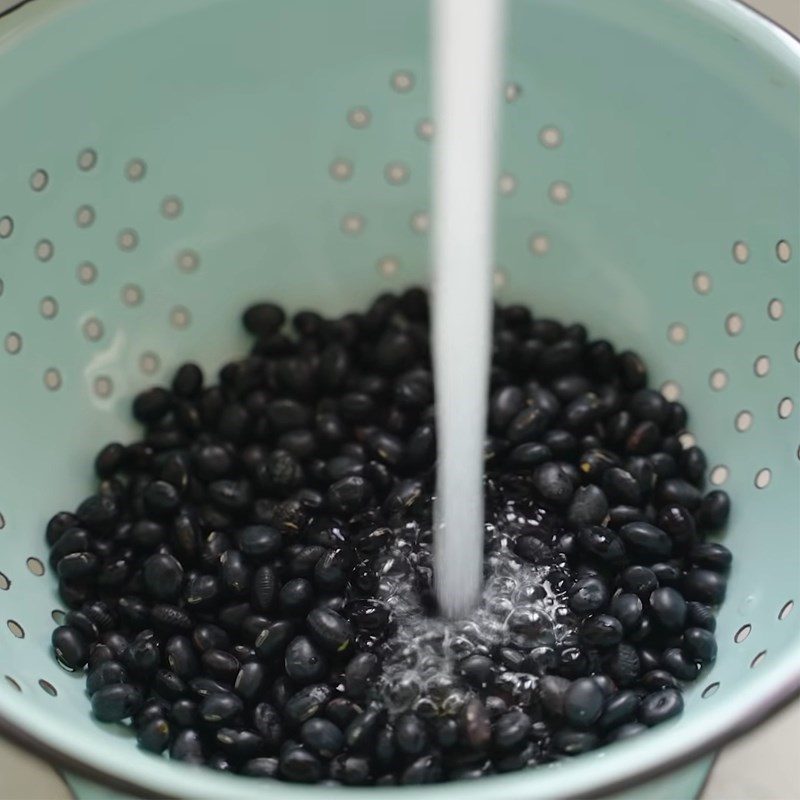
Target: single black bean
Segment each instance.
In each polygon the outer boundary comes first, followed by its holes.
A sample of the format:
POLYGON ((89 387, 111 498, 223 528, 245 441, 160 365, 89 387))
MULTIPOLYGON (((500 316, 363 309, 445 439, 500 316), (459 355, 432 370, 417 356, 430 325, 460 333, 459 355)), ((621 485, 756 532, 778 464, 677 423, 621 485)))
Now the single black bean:
POLYGON ((672 674, 678 679, 688 681, 696 678, 698 671, 698 666, 694 659, 688 657, 680 648, 675 647, 666 649, 662 655, 662 667, 672 674))
POLYGON ((280 552, 282 545, 282 537, 279 531, 266 525, 250 525, 241 529, 236 537, 240 551, 245 555, 256 561, 266 560, 275 556, 280 552))
POLYGON ((537 440, 546 430, 549 426, 552 418, 549 412, 537 404, 527 406, 516 414, 506 427, 505 436, 513 445, 537 440))
POLYGON ((567 512, 567 520, 574 528, 582 528, 594 525, 599 525, 607 515, 609 508, 608 501, 605 494, 598 486, 592 485, 578 487, 574 494, 567 512))
POLYGON ((622 687, 626 687, 632 684, 640 674, 640 662, 638 654, 635 647, 629 644, 623 642, 616 647, 608 662, 607 672, 616 683, 622 687))
POLYGON ((576 755, 594 749, 598 743, 598 736, 590 731, 576 730, 569 728, 562 728, 555 733, 552 739, 552 742, 557 751, 570 755, 576 755))
POLYGON ((345 739, 347 746, 351 751, 365 753, 370 752, 374 747, 376 735, 385 715, 379 708, 369 708, 357 716, 347 727, 345 734, 345 739))
POLYGON ((644 559, 655 561, 669 556, 672 550, 672 543, 667 533, 651 524, 644 522, 632 522, 623 526, 620 530, 620 535, 631 554, 644 559))
POLYGON ((330 759, 341 751, 344 745, 344 736, 339 728, 333 723, 323 718, 312 718, 304 723, 300 730, 300 739, 310 750, 325 759, 330 759))
POLYGON ((657 519, 657 525, 669 535, 675 548, 681 552, 693 546, 697 538, 695 520, 687 509, 678 505, 666 505, 660 509, 657 519))
POLYGON ((175 557, 167 554, 158 553, 151 556, 144 562, 142 569, 145 589, 152 598, 159 600, 172 600, 177 598, 181 592, 184 575, 183 567, 175 557))
POLYGON ((333 690, 326 684, 317 683, 304 687, 288 698, 283 710, 283 716, 287 723, 298 728, 304 722, 320 713, 330 698, 333 690))
POLYGON ((598 526, 592 526, 581 529, 578 534, 578 544, 581 551, 597 562, 610 566, 620 566, 626 560, 626 550, 622 540, 617 534, 607 528, 598 526))
POLYGON ((82 669, 87 663, 89 656, 89 645, 77 629, 67 626, 59 626, 53 632, 51 639, 56 658, 61 665, 71 671, 82 669))
POLYGON ((404 785, 414 785, 435 783, 443 779, 443 771, 439 761, 435 756, 427 755, 419 758, 410 764, 403 772, 400 779, 400 783, 404 785))
POLYGON ((632 593, 642 598, 649 597, 653 590, 658 588, 658 581, 656 575, 650 568, 638 565, 627 567, 620 575, 620 585, 623 591, 632 593))
POLYGON ((290 621, 281 620, 266 627, 256 638, 254 645, 257 656, 262 659, 269 660, 281 658, 294 634, 294 626, 290 621))
POLYGON ((243 701, 232 692, 215 692, 204 697, 200 703, 198 711, 201 720, 210 725, 227 725, 235 721, 243 711, 244 707, 243 701))
POLYGON ((550 462, 541 465, 536 468, 533 475, 533 485, 538 493, 545 501, 558 505, 565 505, 571 500, 574 490, 573 480, 561 464, 554 462, 550 462))
POLYGON ((618 620, 625 631, 634 631, 641 623, 643 611, 643 604, 641 598, 637 595, 631 592, 623 592, 614 596, 611 601, 609 612, 618 620))
POLYGON ((639 735, 647 730, 646 726, 640 723, 634 722, 630 722, 622 725, 614 731, 611 734, 608 738, 608 742, 617 742, 632 738, 639 735))
MULTIPOLYGON (((649 691, 654 691, 666 688, 679 688, 678 680, 672 674, 661 669, 657 668, 658 661, 652 653, 655 667, 648 669, 643 668, 643 673, 639 682, 641 687, 649 691)), ((644 648, 640 648, 639 652, 640 656, 640 660, 644 666, 643 654, 648 652, 644 648)))
POLYGON ((266 668, 261 663, 255 662, 242 664, 234 680, 234 689, 238 695, 246 701, 251 702, 255 700, 261 693, 266 684, 267 672, 266 668))
POLYGON ((237 658, 230 653, 220 650, 212 649, 203 653, 201 657, 201 663, 205 674, 216 680, 226 683, 232 682, 238 674, 240 666, 237 658))
POLYGON ((668 688, 657 691, 645 697, 640 706, 638 714, 639 720, 648 727, 652 727, 680 714, 683 709, 683 699, 681 693, 675 689, 668 688))
POLYGON ((290 642, 286 650, 285 659, 285 667, 287 675, 294 681, 301 685, 313 683, 320 680, 327 671, 327 663, 323 655, 307 637, 299 636, 290 642))
POLYGON ((684 632, 683 639, 683 651, 690 659, 705 664, 713 662, 716 658, 717 652, 717 644, 711 631, 696 627, 690 627, 684 632))
POLYGON ((661 505, 678 505, 687 509, 692 512, 697 511, 701 504, 702 500, 702 496, 699 490, 694 486, 686 481, 676 478, 671 478, 659 482, 656 489, 656 498, 661 505))
POLYGON ((570 685, 565 694, 564 701, 564 716, 568 723, 579 728, 588 728, 597 721, 602 713, 604 704, 604 695, 595 681, 590 678, 579 678, 570 685))
POLYGON ((87 692, 91 695, 100 689, 106 686, 115 684, 128 682, 128 675, 123 665, 116 661, 112 660, 108 660, 98 664, 89 671, 86 684, 87 692))
POLYGON ((421 753, 428 747, 429 738, 425 723, 415 714, 410 712, 402 715, 395 720, 394 733, 394 741, 398 749, 406 755, 417 755, 421 753))
POLYGON ((115 683, 100 688, 92 696, 91 703, 94 716, 101 722, 119 722, 134 715, 142 705, 143 700, 141 691, 137 686, 127 683, 115 683))
POLYGON ((709 631, 713 633, 716 629, 716 619, 710 606, 704 604, 696 601, 689 601, 687 604, 687 616, 686 620, 688 626, 701 628, 709 631))
POLYGON ((578 614, 587 615, 602 610, 607 604, 609 600, 609 589, 603 578, 591 576, 577 580, 568 590, 570 608, 578 614))
POLYGON ((339 614, 329 609, 315 609, 309 613, 306 621, 311 637, 324 649, 333 653, 339 653, 345 650, 350 646, 354 633, 352 626, 346 619, 339 614))
POLYGON ((315 598, 313 585, 305 578, 296 578, 285 583, 278 594, 279 606, 284 613, 290 616, 304 616, 312 607, 315 598))
POLYGON ((258 757, 247 761, 243 766, 241 772, 245 775, 252 777, 259 777, 272 778, 277 776, 279 769, 279 759, 272 757, 258 757))
POLYGON ((640 696, 635 690, 623 690, 611 696, 606 702, 601 716, 598 722, 598 727, 604 730, 609 730, 632 720, 636 714, 640 701, 640 696))
POLYGON ((715 531, 719 530, 725 526, 728 520, 730 513, 730 500, 728 494, 721 490, 714 490, 706 495, 702 500, 697 511, 697 520, 699 525, 704 529, 710 531, 715 531))
POLYGON ((683 630, 686 618, 686 603, 682 595, 675 589, 668 587, 661 587, 652 592, 649 599, 649 604, 651 615, 659 624, 663 628, 668 631, 678 631, 683 630))
POLYGON ((137 735, 137 740, 139 747, 149 752, 158 753, 162 753, 168 746, 171 736, 171 731, 169 723, 164 718, 158 718, 149 721, 147 724, 139 728, 137 735))
POLYGON ((195 764, 203 764, 205 760, 202 742, 199 732, 191 728, 187 728, 178 732, 169 749, 170 758, 186 763, 195 764))
MULTIPOLYGON (((581 638, 589 644, 601 648, 613 646, 623 640, 623 623, 617 617, 606 614, 598 614, 583 620, 580 630, 581 638)), ((613 600, 611 610, 614 611, 613 600)))
POLYGON ((614 504, 630 505, 634 506, 640 504, 642 497, 642 490, 638 480, 628 471, 619 467, 611 467, 603 473, 602 482, 603 489, 610 502, 614 504))
POLYGON ((682 582, 683 595, 690 600, 694 600, 711 605, 718 605, 724 600, 727 587, 727 581, 725 577, 717 572, 699 568, 695 568, 688 571, 682 582))
POLYGON ((501 716, 493 725, 493 739, 495 747, 501 750, 510 750, 526 740, 531 730, 532 724, 531 718, 524 712, 520 710, 513 710, 501 716))
POLYGON ((474 750, 484 750, 490 745, 492 732, 490 719, 485 705, 478 697, 469 700, 463 707, 459 716, 459 723, 461 736, 466 746, 474 750))
POLYGON ((726 573, 730 568, 732 561, 732 555, 729 549, 720 543, 714 542, 703 542, 695 545, 689 553, 689 560, 693 565, 721 573, 726 573))

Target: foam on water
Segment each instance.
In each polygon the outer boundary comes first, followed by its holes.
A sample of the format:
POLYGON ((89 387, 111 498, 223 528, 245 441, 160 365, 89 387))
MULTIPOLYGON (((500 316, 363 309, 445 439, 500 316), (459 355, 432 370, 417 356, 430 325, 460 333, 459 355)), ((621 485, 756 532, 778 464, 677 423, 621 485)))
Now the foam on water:
MULTIPOLYGON (((531 519, 524 519, 510 502, 486 528, 487 538, 497 545, 484 561, 484 583, 479 605, 466 615, 455 620, 429 616, 417 593, 410 590, 407 574, 393 574, 390 568, 380 581, 379 595, 392 609, 397 626, 396 632, 387 645, 379 687, 381 698, 392 715, 411 709, 432 714, 451 714, 457 711, 471 691, 458 672, 458 662, 472 654, 494 656, 505 645, 527 652, 539 647, 551 647, 575 630, 575 621, 564 602, 546 579, 551 567, 537 567, 520 559, 511 549, 514 535, 524 523, 530 525, 531 519)), ((507 669, 497 676, 497 682, 523 701, 533 693, 537 678, 533 672, 507 669)), ((413 522, 398 536, 395 557, 404 559, 418 557, 419 530, 413 522)))

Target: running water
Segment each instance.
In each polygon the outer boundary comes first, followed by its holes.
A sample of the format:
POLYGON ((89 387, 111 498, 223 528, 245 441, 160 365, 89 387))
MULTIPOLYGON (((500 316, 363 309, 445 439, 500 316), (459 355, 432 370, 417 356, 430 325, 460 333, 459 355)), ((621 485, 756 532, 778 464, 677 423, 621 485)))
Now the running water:
POLYGON ((433 342, 438 450, 438 469, 434 543, 437 599, 442 613, 451 618, 461 618, 477 604, 481 593, 484 536, 483 455, 491 343, 493 226, 494 218, 495 157, 501 78, 503 0, 435 0, 433 7, 433 97, 436 129, 433 180, 433 342))

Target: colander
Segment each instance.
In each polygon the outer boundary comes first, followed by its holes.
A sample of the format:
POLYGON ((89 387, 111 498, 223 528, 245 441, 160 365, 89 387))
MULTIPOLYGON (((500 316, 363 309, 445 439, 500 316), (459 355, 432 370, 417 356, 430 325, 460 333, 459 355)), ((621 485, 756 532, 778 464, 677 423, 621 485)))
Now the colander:
MULTIPOLYGON (((266 790, 301 800, 351 796, 354 789, 269 784, 169 762, 140 751, 125 730, 92 721, 80 676, 64 673, 52 658, 48 639, 61 605, 46 564, 43 532, 48 515, 90 493, 92 455, 105 441, 131 439, 130 396, 191 358, 211 370, 246 349, 237 314, 256 297, 335 312, 361 307, 376 293, 427 280, 428 160, 436 123, 429 118, 428 3, 381 0, 33 0, 0 18, 0 717, 4 731, 64 765, 142 794, 259 799, 266 790)), ((800 466, 800 268, 800 42, 731 0, 511 0, 498 196, 497 297, 531 303, 537 313, 585 322, 594 334, 643 352, 664 395, 684 401, 710 458, 709 482, 731 492, 734 511, 724 540, 736 555, 727 598, 718 619, 719 660, 687 693, 683 717, 634 740, 547 767, 460 784, 424 787, 425 798, 524 800, 606 793, 691 760, 757 723, 800 688, 800 466)), ((373 799, 413 794, 414 789, 369 789, 373 799)))

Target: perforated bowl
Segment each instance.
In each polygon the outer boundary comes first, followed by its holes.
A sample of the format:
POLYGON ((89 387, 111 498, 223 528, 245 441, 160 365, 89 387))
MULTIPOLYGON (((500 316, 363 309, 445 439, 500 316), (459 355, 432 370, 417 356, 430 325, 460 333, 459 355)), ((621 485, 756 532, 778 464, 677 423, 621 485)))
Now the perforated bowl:
MULTIPOLYGON (((261 0, 34 0, 0 19, 0 718, 5 730, 58 760, 157 795, 257 798, 265 783, 168 762, 138 751, 131 736, 90 719, 82 678, 62 671, 50 656, 49 637, 60 603, 45 563, 44 527, 49 514, 91 491, 91 456, 103 442, 135 436, 128 409, 133 392, 168 377, 180 360, 195 359, 210 370, 245 350, 237 313, 256 297, 336 312, 361 306, 377 292, 426 281, 430 116, 426 3, 421 0, 298 0, 266 3, 261 0)), ((665 395, 685 401, 711 459, 710 482, 731 492, 735 509, 725 540, 736 555, 727 600, 720 613, 718 662, 687 694, 683 718, 639 738, 553 766, 468 783, 424 788, 425 797, 529 798, 593 794, 673 766, 745 730, 798 691, 800 667, 800 538, 798 534, 800 301, 800 44, 766 21, 728 0, 605 0, 519 0, 511 2, 499 196, 498 297, 532 303, 537 312, 587 323, 593 334, 642 351, 665 395)), ((288 798, 340 797, 354 790, 283 785, 271 788, 288 798)))

